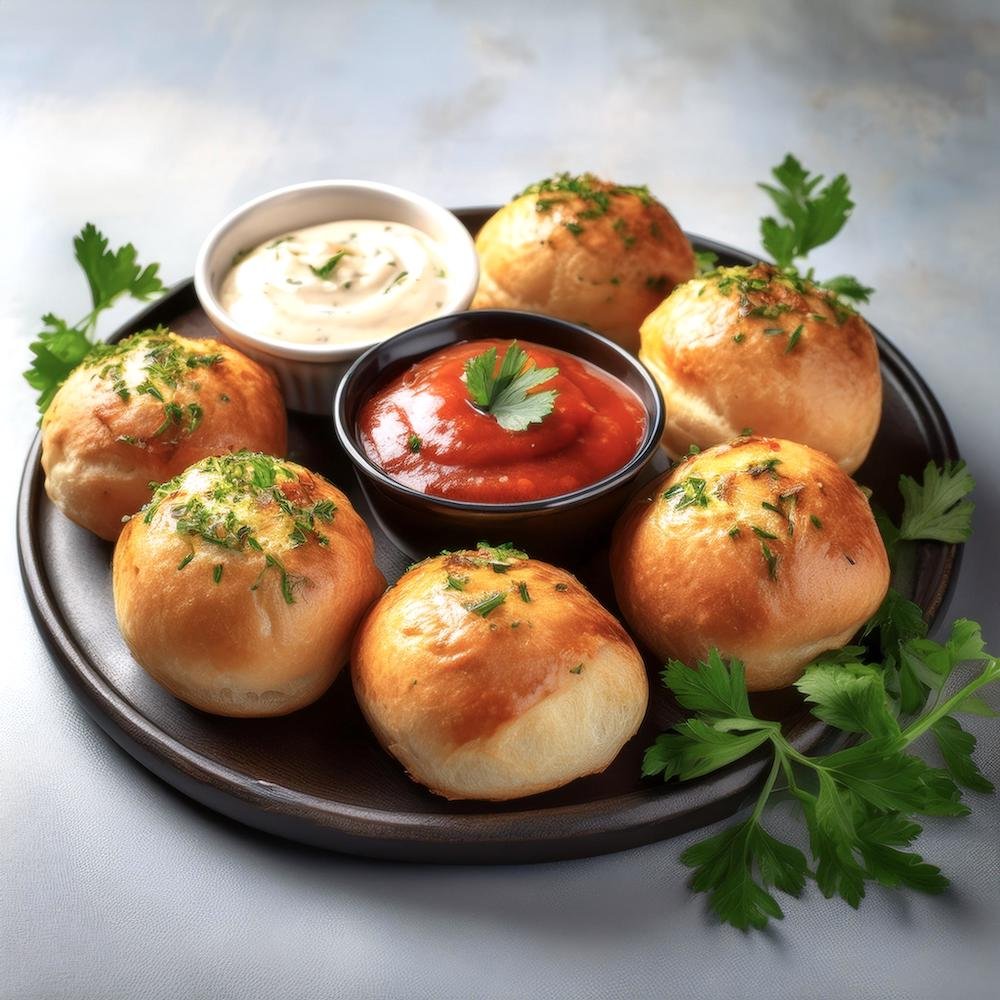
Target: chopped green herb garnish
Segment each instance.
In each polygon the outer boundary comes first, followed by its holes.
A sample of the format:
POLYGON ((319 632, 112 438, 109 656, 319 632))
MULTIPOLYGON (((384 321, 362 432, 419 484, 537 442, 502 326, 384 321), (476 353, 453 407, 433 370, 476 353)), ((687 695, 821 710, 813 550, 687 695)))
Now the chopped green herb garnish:
POLYGON ((680 510, 690 506, 707 507, 711 498, 706 493, 706 480, 699 477, 689 477, 681 482, 673 485, 662 494, 663 498, 667 500, 676 499, 675 509, 680 510))
POLYGON ((530 603, 531 599, 526 582, 520 581, 517 585, 518 590, 521 600, 526 603, 530 603))
POLYGON ((820 518, 814 514, 810 514, 810 521, 813 527, 817 529, 822 529, 823 525, 820 518))
POLYGON ((635 237, 629 233, 627 224, 623 218, 619 218, 614 221, 613 227, 614 231, 620 236, 625 247, 629 249, 635 242, 635 237))
POLYGON ((82 365, 98 369, 97 377, 111 382, 112 390, 127 404, 133 392, 138 396, 147 395, 163 404, 163 420, 152 436, 162 436, 175 427, 179 434, 191 434, 199 427, 203 414, 202 407, 196 403, 181 404, 174 398, 179 389, 197 393, 201 387, 195 376, 198 369, 212 367, 223 362, 222 354, 201 354, 163 327, 135 334, 115 344, 96 345, 82 365), (141 356, 140 369, 143 380, 131 387, 125 382, 126 359, 141 356))
POLYGON ((469 612, 476 614, 484 618, 506 601, 506 594, 502 592, 496 591, 484 595, 476 601, 467 603, 463 605, 469 612))
POLYGON ((184 411, 180 405, 174 402, 165 402, 163 407, 164 411, 164 419, 160 426, 154 432, 154 436, 159 436, 166 432, 171 426, 180 424, 182 420, 184 411))
POLYGON ((734 524, 728 531, 727 533, 730 538, 735 538, 740 536, 741 530, 740 526, 738 524, 734 524))
POLYGON ((583 668, 583 663, 579 663, 568 671, 571 673, 577 675, 581 673, 583 668))
POLYGON ((740 344, 746 339, 746 335, 741 332, 736 334, 732 338, 733 342, 740 344))
MULTIPOLYGON (((791 311, 791 307, 784 303, 771 303, 750 308, 747 315, 755 317, 774 319, 786 313, 791 311)), ((784 330, 780 328, 768 328, 782 334, 784 330)))
POLYGON ((775 540, 778 536, 756 525, 751 525, 752 530, 759 538, 771 540, 775 540))
POLYGON ((411 433, 407 439, 407 447, 411 453, 419 453, 422 443, 422 439, 418 435, 411 433))
POLYGON ((488 541, 481 540, 477 544, 475 552, 471 554, 465 551, 442 550, 440 555, 459 555, 468 563, 483 567, 489 566, 499 573, 507 572, 515 561, 529 559, 528 553, 514 547, 513 543, 507 542, 492 546, 488 541))
POLYGON ((224 568, 223 564, 219 563, 214 565, 213 572, 213 579, 215 584, 219 584, 222 578, 224 568))
POLYGON ((264 548, 250 524, 240 516, 240 510, 275 506, 289 526, 288 543, 291 549, 303 544, 311 538, 321 545, 327 545, 329 540, 318 528, 319 522, 331 523, 337 508, 332 500, 321 498, 312 503, 303 502, 311 488, 312 479, 301 479, 278 459, 245 451, 203 459, 192 468, 207 474, 208 483, 195 492, 184 491, 186 472, 156 488, 150 501, 142 510, 144 522, 149 524, 165 504, 175 531, 182 536, 200 538, 204 543, 231 551, 251 551, 265 555, 265 567, 251 589, 256 589, 266 569, 279 568, 283 595, 289 604, 294 602, 293 587, 299 580, 290 576, 277 556, 264 548), (281 488, 285 482, 296 484, 291 496, 281 488))
POLYGON ((190 552, 182 558, 177 567, 177 571, 183 570, 194 558, 194 552, 190 552))
POLYGON ((451 589, 459 591, 464 591, 465 587, 468 582, 469 578, 468 576, 459 576, 448 574, 446 578, 446 589, 451 589))
POLYGON ((781 459, 777 458, 773 458, 758 463, 754 463, 747 467, 747 471, 751 477, 756 478, 762 475, 767 474, 776 479, 780 478, 776 467, 781 464, 781 459))
POLYGON ((568 584, 560 582, 554 585, 554 589, 558 592, 566 592, 568 589, 568 584))
POLYGON ((714 275, 716 286, 721 294, 727 295, 735 288, 740 294, 741 299, 745 299, 749 292, 762 290, 767 287, 766 279, 750 277, 750 268, 744 266, 719 269, 714 275))
MULTIPOLYGON (((517 197, 528 195, 547 195, 536 200, 535 206, 537 213, 548 213, 554 205, 579 199, 585 206, 576 212, 576 220, 563 222, 564 226, 577 237, 585 228, 579 223, 606 215, 612 209, 614 197, 635 196, 646 206, 654 200, 645 186, 614 185, 601 181, 592 174, 574 175, 564 172, 527 186, 517 197)), ((634 242, 634 237, 623 236, 627 246, 634 242)), ((616 231, 621 231, 618 224, 625 225, 620 217, 615 223, 616 231)))
POLYGON ((261 572, 257 579, 250 589, 256 590, 268 569, 273 568, 278 571, 282 596, 286 604, 291 605, 295 603, 294 592, 295 585, 299 582, 301 578, 294 578, 289 574, 281 561, 270 553, 265 553, 265 567, 261 572))
POLYGON ((324 280, 329 280, 330 276, 347 253, 347 250, 342 250, 329 257, 325 263, 318 268, 310 265, 310 269, 314 275, 324 280))
POLYGON ((800 340, 803 329, 803 324, 799 324, 792 332, 787 343, 784 353, 787 354, 791 352, 796 346, 800 340))
MULTIPOLYGON (((773 580, 777 581, 777 567, 779 558, 769 547, 766 541, 761 540, 761 551, 767 565, 769 577, 773 580)), ((776 536, 771 536, 765 535, 764 537, 774 538, 776 536)), ((759 534, 758 529, 753 529, 759 534)))
MULTIPOLYGON (((408 275, 408 271, 404 270, 397 274, 391 283, 384 289, 383 294, 388 294, 393 288, 401 283, 408 275)), ((393 266, 395 266, 395 262, 393 262, 393 266)))

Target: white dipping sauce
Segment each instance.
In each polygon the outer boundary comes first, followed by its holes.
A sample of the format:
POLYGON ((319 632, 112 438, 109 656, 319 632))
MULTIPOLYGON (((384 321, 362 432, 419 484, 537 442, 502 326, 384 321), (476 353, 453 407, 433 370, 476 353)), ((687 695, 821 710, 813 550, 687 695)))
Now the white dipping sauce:
POLYGON ((259 335, 292 342, 343 344, 380 340, 441 313, 448 295, 447 274, 437 243, 423 232, 405 224, 366 220, 345 220, 308 227, 268 241, 237 256, 221 287, 220 304, 240 328, 259 335))

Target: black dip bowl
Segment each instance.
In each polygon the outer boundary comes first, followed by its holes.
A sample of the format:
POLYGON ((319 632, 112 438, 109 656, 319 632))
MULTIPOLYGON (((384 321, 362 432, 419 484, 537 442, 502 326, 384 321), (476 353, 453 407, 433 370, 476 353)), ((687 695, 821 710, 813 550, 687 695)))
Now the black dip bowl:
POLYGON ((664 406, 658 387, 639 361, 614 343, 585 328, 534 313, 503 310, 476 310, 437 318, 396 335, 368 350, 351 366, 338 387, 334 405, 334 418, 338 439, 358 472, 361 486, 379 524, 404 552, 418 559, 446 549, 473 548, 480 539, 494 543, 511 542, 536 557, 579 563, 582 549, 588 552, 605 540, 630 493, 630 487, 657 452, 664 422, 664 406), (636 453, 622 468, 585 488, 539 500, 509 503, 482 503, 449 499, 423 493, 397 482, 367 456, 359 434, 358 414, 367 400, 401 372, 423 358, 456 343, 485 339, 516 340, 548 346, 581 358, 621 381, 637 395, 646 411, 646 426, 636 453))

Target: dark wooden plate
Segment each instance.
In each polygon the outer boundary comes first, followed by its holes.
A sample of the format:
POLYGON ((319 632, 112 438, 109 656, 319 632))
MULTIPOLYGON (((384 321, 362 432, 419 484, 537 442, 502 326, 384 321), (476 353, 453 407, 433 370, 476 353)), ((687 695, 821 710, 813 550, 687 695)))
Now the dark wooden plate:
MULTIPOLYGON (((469 863, 533 862, 605 853, 660 839, 732 814, 762 776, 760 757, 696 781, 666 785, 639 779, 639 759, 653 737, 681 716, 651 667, 651 706, 641 730, 604 774, 581 779, 562 789, 507 804, 446 802, 411 782, 371 736, 354 701, 347 669, 321 701, 289 717, 266 720, 236 720, 214 717, 190 708, 167 694, 134 663, 116 628, 110 581, 111 546, 68 521, 46 499, 37 437, 26 459, 19 498, 17 527, 22 576, 36 620, 64 677, 98 724, 134 758, 184 794, 231 818, 285 838, 359 855, 424 862, 469 863)), ((857 477, 891 513, 898 513, 900 473, 919 474, 928 460, 955 460, 958 450, 945 416, 923 380, 893 346, 879 335, 885 391, 883 420, 873 450, 857 477)), ((375 533, 378 563, 390 581, 396 579, 409 561, 378 530, 346 459, 336 443, 331 420, 290 414, 290 458, 326 475, 348 493, 375 533)), ((898 582, 932 619, 942 611, 955 578, 959 556, 955 546, 928 544, 919 548, 910 579, 898 582)), ((113 339, 161 323, 187 335, 212 336, 214 332, 196 300, 191 281, 184 282, 118 332, 113 339)), ((756 710, 783 721, 799 747, 812 748, 831 738, 831 732, 809 715, 793 691, 754 698, 756 710)), ((604 602, 614 607, 602 551, 586 564, 572 567, 604 602)), ((696 247, 714 250, 725 263, 745 263, 753 257, 695 236, 696 247)), ((458 215, 475 232, 493 209, 469 209, 458 215)))

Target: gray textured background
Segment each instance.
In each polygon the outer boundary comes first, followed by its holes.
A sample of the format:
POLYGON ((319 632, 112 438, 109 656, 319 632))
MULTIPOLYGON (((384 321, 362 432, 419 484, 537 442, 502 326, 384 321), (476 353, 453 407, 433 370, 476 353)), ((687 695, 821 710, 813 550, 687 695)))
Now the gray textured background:
MULTIPOLYGON (((68 243, 84 220, 95 220, 116 243, 131 240, 173 280, 190 273, 198 243, 217 218, 247 197, 281 184, 322 176, 365 177, 403 184, 451 205, 496 202, 554 168, 592 169, 625 182, 648 182, 688 229, 753 249, 763 198, 752 186, 789 149, 815 169, 848 172, 860 207, 840 240, 815 258, 822 273, 855 272, 879 290, 867 314, 914 360, 941 399, 979 484, 977 526, 951 610, 980 620, 999 647, 996 295, 1000 81, 1000 22, 996 0, 898 3, 477 3, 454 0, 413 3, 36 3, 0 1, 0 165, 4 242, 0 284, 0 330, 7 345, 0 406, 9 474, 1 495, 5 655, 0 680, 0 993, 5 998, 525 997, 995 997, 1000 976, 1000 806, 980 797, 967 821, 929 821, 919 847, 954 879, 951 892, 931 900, 873 890, 858 913, 809 889, 768 935, 745 936, 712 923, 675 860, 690 837, 590 861, 514 869, 450 869, 367 863, 285 845, 215 818, 155 781, 104 738, 65 689, 34 630, 19 584, 12 527, 17 473, 33 433, 31 395, 19 378, 39 315, 49 308, 76 318, 87 297, 68 243)), ((982 770, 1000 780, 996 725, 980 723, 982 770)))

